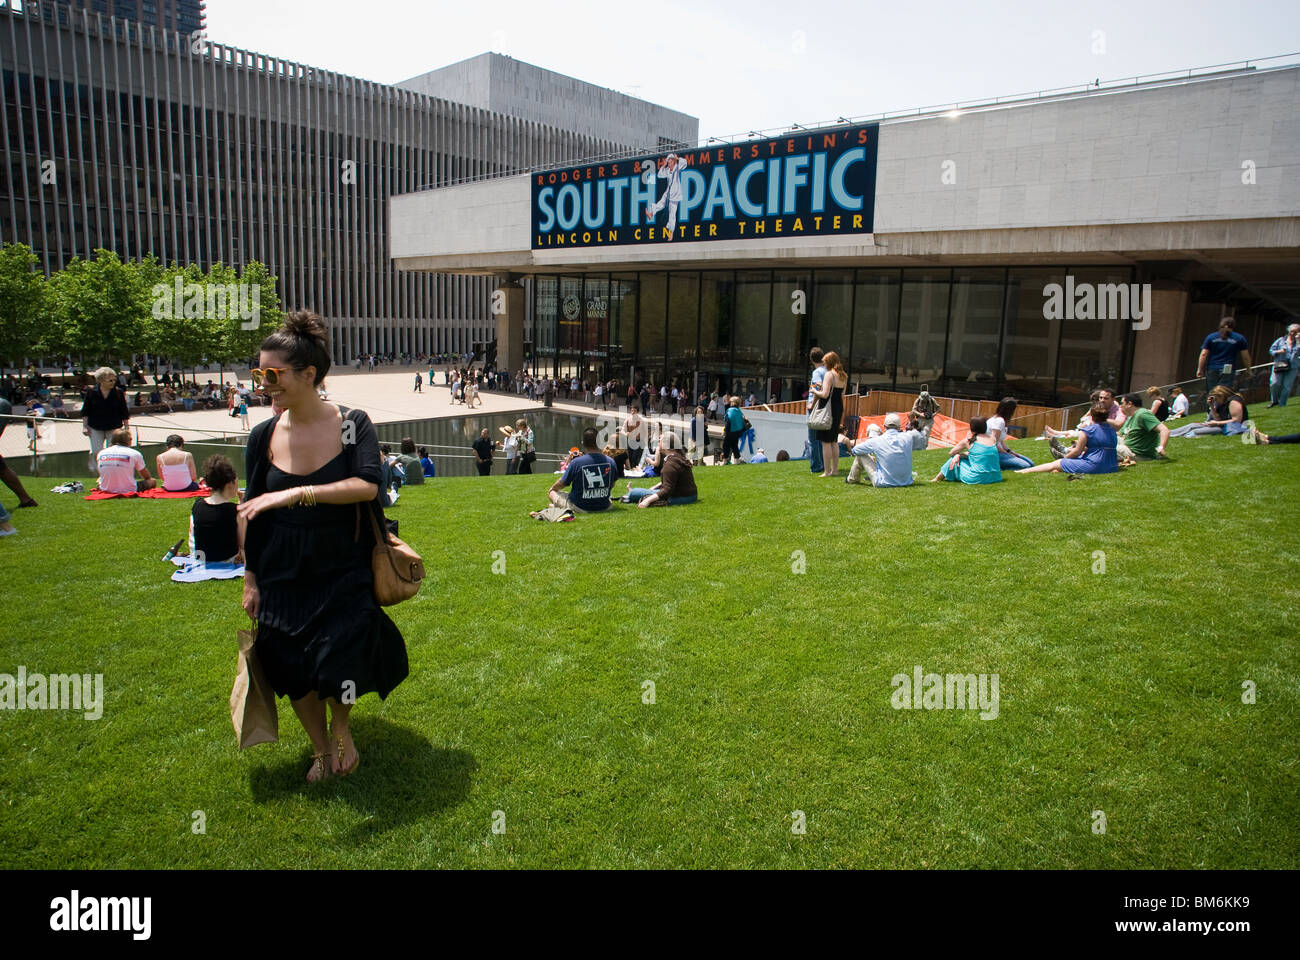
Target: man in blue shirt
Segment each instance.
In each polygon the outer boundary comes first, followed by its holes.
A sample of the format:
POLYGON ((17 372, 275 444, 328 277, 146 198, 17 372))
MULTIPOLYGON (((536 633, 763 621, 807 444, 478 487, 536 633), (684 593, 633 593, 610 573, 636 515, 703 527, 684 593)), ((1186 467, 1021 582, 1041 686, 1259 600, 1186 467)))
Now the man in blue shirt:
POLYGON ((1198 361, 1197 377, 1205 377, 1207 395, 1214 387, 1222 385, 1231 389, 1237 370, 1250 368, 1251 360, 1246 338, 1235 331, 1235 318, 1225 316, 1220 322, 1218 332, 1206 336, 1198 361), (1243 357, 1242 362, 1238 364, 1238 353, 1243 357))
POLYGON ((916 430, 901 431, 901 421, 898 414, 890 413, 885 417, 883 434, 863 440, 853 447, 854 462, 845 482, 851 484, 860 483, 863 470, 867 473, 874 487, 899 487, 913 485, 913 451, 925 449, 928 442, 923 433, 916 430))
POLYGON ((548 496, 553 506, 587 512, 604 511, 610 507, 612 489, 616 473, 616 465, 611 458, 601 453, 597 441, 598 434, 594 427, 588 427, 582 434, 583 454, 572 459, 562 476, 550 488, 548 496), (573 487, 570 493, 564 493, 566 487, 573 487))

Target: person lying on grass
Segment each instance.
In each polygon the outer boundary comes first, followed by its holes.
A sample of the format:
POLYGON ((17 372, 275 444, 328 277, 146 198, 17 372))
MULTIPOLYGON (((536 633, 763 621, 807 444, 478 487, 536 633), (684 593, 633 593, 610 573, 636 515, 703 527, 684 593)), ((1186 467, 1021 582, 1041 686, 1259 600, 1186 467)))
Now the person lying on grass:
POLYGON ((1110 423, 1110 408, 1105 402, 1099 402, 1091 408, 1090 415, 1093 422, 1083 427, 1073 447, 1065 453, 1064 458, 1015 471, 1019 473, 1062 472, 1073 475, 1092 473, 1113 473, 1118 471, 1118 458, 1116 452, 1118 441, 1116 431, 1110 423))
POLYGON ((977 417, 970 420, 970 434, 953 448, 952 454, 940 471, 930 482, 949 481, 971 484, 986 484, 1002 482, 1001 466, 996 441, 987 431, 987 418, 977 417))

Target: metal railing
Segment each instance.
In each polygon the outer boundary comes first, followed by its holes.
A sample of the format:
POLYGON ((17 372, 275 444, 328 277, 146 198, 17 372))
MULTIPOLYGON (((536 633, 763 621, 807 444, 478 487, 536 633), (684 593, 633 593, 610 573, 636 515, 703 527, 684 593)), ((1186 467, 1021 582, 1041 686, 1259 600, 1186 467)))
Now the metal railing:
MULTIPOLYGON (((724 146, 796 132, 873 122, 884 124, 1047 102, 1172 85, 1219 79, 1238 74, 1300 66, 1300 51, 1279 55, 1103 81, 1098 78, 1086 83, 994 97, 944 103, 801 123, 697 139, 694 143, 682 142, 671 145, 671 149, 685 150, 724 146)), ((488 173, 475 174, 417 187, 415 192, 552 170, 662 154, 667 148, 657 144, 632 147, 614 152, 518 166, 488 173)))
MULTIPOLYGON (((1018 432, 1015 428, 1021 428, 1023 437, 1033 437, 1041 435, 1045 426, 1058 430, 1072 430, 1091 408, 1091 402, 1083 402, 1046 413, 1035 413, 1013 418, 1008 424, 1009 432, 1018 432)), ((1232 388, 1246 400, 1247 404, 1267 402, 1272 366, 1271 361, 1236 372, 1232 388)), ((1208 412, 1206 378, 1199 377, 1159 386, 1161 394, 1170 407, 1171 419, 1173 400, 1171 392, 1176 386, 1189 400, 1187 417, 1208 412)), ((1145 390, 1135 390, 1143 399, 1143 406, 1149 408, 1150 402, 1145 390)), ((1292 397, 1300 383, 1299 377, 1292 388, 1292 397)))

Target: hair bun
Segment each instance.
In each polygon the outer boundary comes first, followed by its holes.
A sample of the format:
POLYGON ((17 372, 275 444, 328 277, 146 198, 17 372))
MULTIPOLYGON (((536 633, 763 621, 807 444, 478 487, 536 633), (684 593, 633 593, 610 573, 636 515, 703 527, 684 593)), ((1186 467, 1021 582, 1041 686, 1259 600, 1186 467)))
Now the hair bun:
POLYGON ((309 338, 315 340, 323 346, 327 345, 328 341, 326 326, 319 316, 313 312, 306 310, 296 310, 291 312, 286 316, 283 326, 284 331, 294 336, 309 338))

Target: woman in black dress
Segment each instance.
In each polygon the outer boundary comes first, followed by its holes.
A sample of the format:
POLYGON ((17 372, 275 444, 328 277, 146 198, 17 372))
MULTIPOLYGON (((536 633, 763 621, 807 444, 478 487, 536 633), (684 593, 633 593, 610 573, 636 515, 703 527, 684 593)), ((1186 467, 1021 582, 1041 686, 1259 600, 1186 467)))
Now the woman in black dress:
POLYGON ((834 477, 838 475, 839 450, 838 438, 843 416, 844 402, 844 391, 847 384, 847 374, 837 353, 833 351, 824 354, 823 361, 827 372, 820 387, 814 387, 813 393, 821 403, 829 402, 831 406, 831 426, 827 429, 818 431, 818 438, 822 445, 824 470, 820 477, 834 477))
POLYGON ((248 471, 246 498, 238 513, 247 523, 243 607, 258 623, 256 650, 270 684, 278 696, 288 696, 315 749, 307 779, 312 782, 353 772, 360 761, 349 729, 349 712, 358 697, 373 690, 384 698, 409 672, 401 632, 374 601, 370 557, 374 542, 368 511, 375 511, 383 530, 382 510, 378 505, 380 458, 375 428, 364 411, 346 410, 322 400, 317 390, 331 366, 324 323, 313 313, 300 311, 290 314, 281 328, 263 341, 254 380, 280 413, 252 430, 245 455, 248 471))

